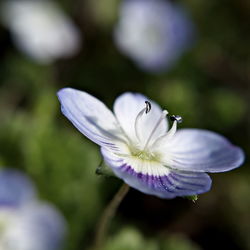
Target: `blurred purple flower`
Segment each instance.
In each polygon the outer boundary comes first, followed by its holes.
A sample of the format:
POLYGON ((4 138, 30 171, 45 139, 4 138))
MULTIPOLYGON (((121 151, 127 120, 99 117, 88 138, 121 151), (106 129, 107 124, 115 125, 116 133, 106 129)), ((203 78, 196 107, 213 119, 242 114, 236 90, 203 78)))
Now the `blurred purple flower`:
POLYGON ((162 111, 158 105, 141 94, 125 93, 118 97, 114 104, 114 114, 99 100, 85 92, 68 88, 58 91, 58 96, 61 103, 62 112, 75 126, 78 130, 91 140, 101 146, 101 152, 105 161, 111 168, 115 175, 122 179, 129 185, 142 192, 164 198, 173 198, 177 196, 189 196, 203 193, 209 190, 211 186, 211 179, 205 172, 221 172, 228 171, 240 166, 244 160, 244 153, 240 148, 233 145, 224 137, 213 132, 197 129, 182 129, 177 132, 177 123, 181 121, 181 117, 177 116, 169 116, 173 123, 172 127, 168 130, 167 110, 162 111))
POLYGON ((35 199, 36 195, 35 189, 33 184, 30 179, 28 179, 25 175, 20 172, 12 170, 4 169, 6 170, 0 170, 0 206, 4 206, 3 205, 16 207, 21 205, 27 202, 29 202, 35 199))
POLYGON ((25 175, 18 171, 9 169, 0 170, 0 218, 1 232, 0 249, 9 250, 55 250, 60 249, 65 233, 66 226, 62 215, 51 205, 44 202, 40 202, 36 199, 34 186, 29 179, 25 175))
POLYGON ((14 41, 19 49, 38 62, 46 64, 60 58, 69 57, 75 54, 80 49, 80 36, 79 31, 72 22, 53 1, 45 0, 6 0, 1 6, 1 13, 3 24, 8 28, 9 28, 13 35, 14 41))
POLYGON ((168 1, 158 0, 126 0, 121 4, 120 17, 117 26, 115 27, 114 34, 115 41, 119 49, 126 55, 132 58, 140 67, 146 71, 158 72, 169 69, 172 66, 185 50, 189 48, 194 39, 194 28, 192 23, 183 9, 176 5, 168 1))

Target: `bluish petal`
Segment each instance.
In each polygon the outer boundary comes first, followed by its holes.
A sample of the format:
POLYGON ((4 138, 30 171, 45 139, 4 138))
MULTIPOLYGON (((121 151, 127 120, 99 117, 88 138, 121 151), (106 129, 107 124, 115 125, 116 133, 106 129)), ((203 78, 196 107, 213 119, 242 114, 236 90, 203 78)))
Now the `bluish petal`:
POLYGON ((138 66, 147 71, 156 72, 162 71, 171 67, 185 50, 188 49, 193 42, 194 38, 194 27, 185 10, 174 4, 169 1, 157 0, 127 0, 122 2, 120 10, 120 16, 114 31, 114 39, 117 46, 120 51, 134 60, 138 65, 138 66))
POLYGON ((16 170, 10 169, 3 169, 1 170, 0 171, 0 206, 18 206, 24 203, 28 202, 36 198, 36 192, 34 187, 33 184, 29 178, 20 172, 16 170))
POLYGON ((4 246, 4 249, 12 249, 19 250, 23 249, 32 250, 52 250, 61 249, 63 240, 66 232, 66 226, 65 221, 59 211, 49 204, 43 203, 34 202, 34 203, 23 206, 19 210, 15 211, 13 218, 6 228, 5 227, 4 233, 1 238, 1 246, 4 246))
MULTIPOLYGON (((157 122, 162 115, 162 110, 159 105, 154 102, 150 100, 145 96, 137 93, 130 93, 128 92, 123 94, 117 98, 114 104, 114 112, 122 128, 127 135, 133 142, 137 142, 137 138, 135 130, 135 124, 136 118, 138 114, 145 106, 145 101, 150 101, 151 105, 151 111, 146 114, 144 113, 140 120, 138 124, 138 135, 141 143, 145 145, 145 143, 152 132, 157 122)), ((167 119, 163 119, 158 127, 152 137, 152 141, 158 137, 163 135, 167 131, 168 125, 167 119)))
POLYGON ((61 107, 63 113, 74 125, 78 130, 91 140, 101 146, 108 147, 114 150, 118 150, 115 144, 115 142, 123 140, 123 135, 120 129, 116 119, 113 114, 101 101, 85 92, 69 88, 65 88, 58 91, 58 96, 62 106, 61 107))
MULTIPOLYGON (((222 172, 231 170, 238 167, 243 163, 244 159, 244 154, 241 148, 233 145, 224 137, 216 133, 210 131, 195 129, 184 129, 177 131, 173 140, 166 148, 166 157, 168 157, 167 154, 170 155, 171 160, 166 160, 169 167, 176 169, 188 171, 211 172, 222 172)), ((161 151, 163 152, 165 149, 164 144, 161 151)))
POLYGON ((205 173, 198 173, 184 171, 172 170, 158 164, 154 165, 145 162, 141 164, 142 161, 138 159, 134 160, 123 158, 120 157, 110 151, 106 149, 102 148, 101 151, 104 158, 106 162, 112 169, 115 174, 125 182, 132 187, 144 193, 157 196, 161 198, 173 198, 179 196, 187 196, 194 195, 206 192, 210 189, 211 185, 211 180, 209 176, 205 173))

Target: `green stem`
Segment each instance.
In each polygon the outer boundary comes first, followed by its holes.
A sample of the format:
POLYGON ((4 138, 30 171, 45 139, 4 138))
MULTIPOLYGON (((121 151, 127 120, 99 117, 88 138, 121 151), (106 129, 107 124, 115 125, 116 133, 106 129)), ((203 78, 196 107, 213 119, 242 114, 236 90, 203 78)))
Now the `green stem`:
POLYGON ((129 191, 129 187, 128 185, 124 183, 120 188, 108 205, 104 211, 102 215, 98 224, 96 233, 95 237, 94 246, 94 250, 99 250, 103 249, 103 245, 106 237, 109 225, 113 217, 114 217, 118 207, 128 192, 129 191))

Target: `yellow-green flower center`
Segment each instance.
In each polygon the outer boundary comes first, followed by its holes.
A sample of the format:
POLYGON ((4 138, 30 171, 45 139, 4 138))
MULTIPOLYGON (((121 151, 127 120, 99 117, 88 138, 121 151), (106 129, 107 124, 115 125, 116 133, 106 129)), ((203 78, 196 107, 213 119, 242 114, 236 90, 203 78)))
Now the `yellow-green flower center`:
POLYGON ((133 149, 132 151, 131 149, 131 155, 142 160, 153 161, 159 162, 160 160, 160 154, 155 152, 153 152, 146 150, 133 149))

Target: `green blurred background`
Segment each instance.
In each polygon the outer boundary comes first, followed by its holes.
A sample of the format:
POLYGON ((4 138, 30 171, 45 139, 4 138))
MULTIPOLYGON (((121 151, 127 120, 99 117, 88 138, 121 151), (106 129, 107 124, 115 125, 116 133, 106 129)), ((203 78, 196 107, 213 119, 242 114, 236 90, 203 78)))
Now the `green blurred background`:
POLYGON ((60 88, 68 86, 86 91, 96 96, 111 107, 115 97, 125 91, 134 91, 142 93, 159 103, 171 113, 181 115, 184 120, 180 127, 191 127, 208 129, 221 133, 230 139, 233 143, 242 147, 246 154, 246 162, 242 167, 229 173, 213 174, 213 186, 211 192, 199 196, 197 203, 181 198, 170 200, 164 200, 149 196, 132 189, 122 203, 110 229, 107 245, 103 246, 103 250, 145 250, 250 249, 250 173, 247 159, 249 154, 250 112, 249 108, 250 66, 250 2, 246 0, 197 0, 175 1, 184 5, 188 9, 197 28, 197 41, 193 49, 184 55, 172 69, 167 72, 155 75, 140 71, 132 61, 121 54, 115 47, 112 36, 112 31, 117 19, 119 0, 93 0, 79 1, 62 0, 58 2, 67 14, 71 17, 81 30, 84 38, 82 49, 75 57, 48 65, 37 64, 17 50, 12 42, 10 32, 1 25, 0 30, 0 160, 1 166, 13 167, 25 171, 36 183, 41 197, 55 204, 65 216, 69 226, 69 233, 65 245, 65 250, 78 250, 89 249, 92 243, 96 225, 103 210, 121 184, 120 180, 95 175, 95 170, 102 160, 98 147, 81 135, 61 113, 56 93, 60 88))

